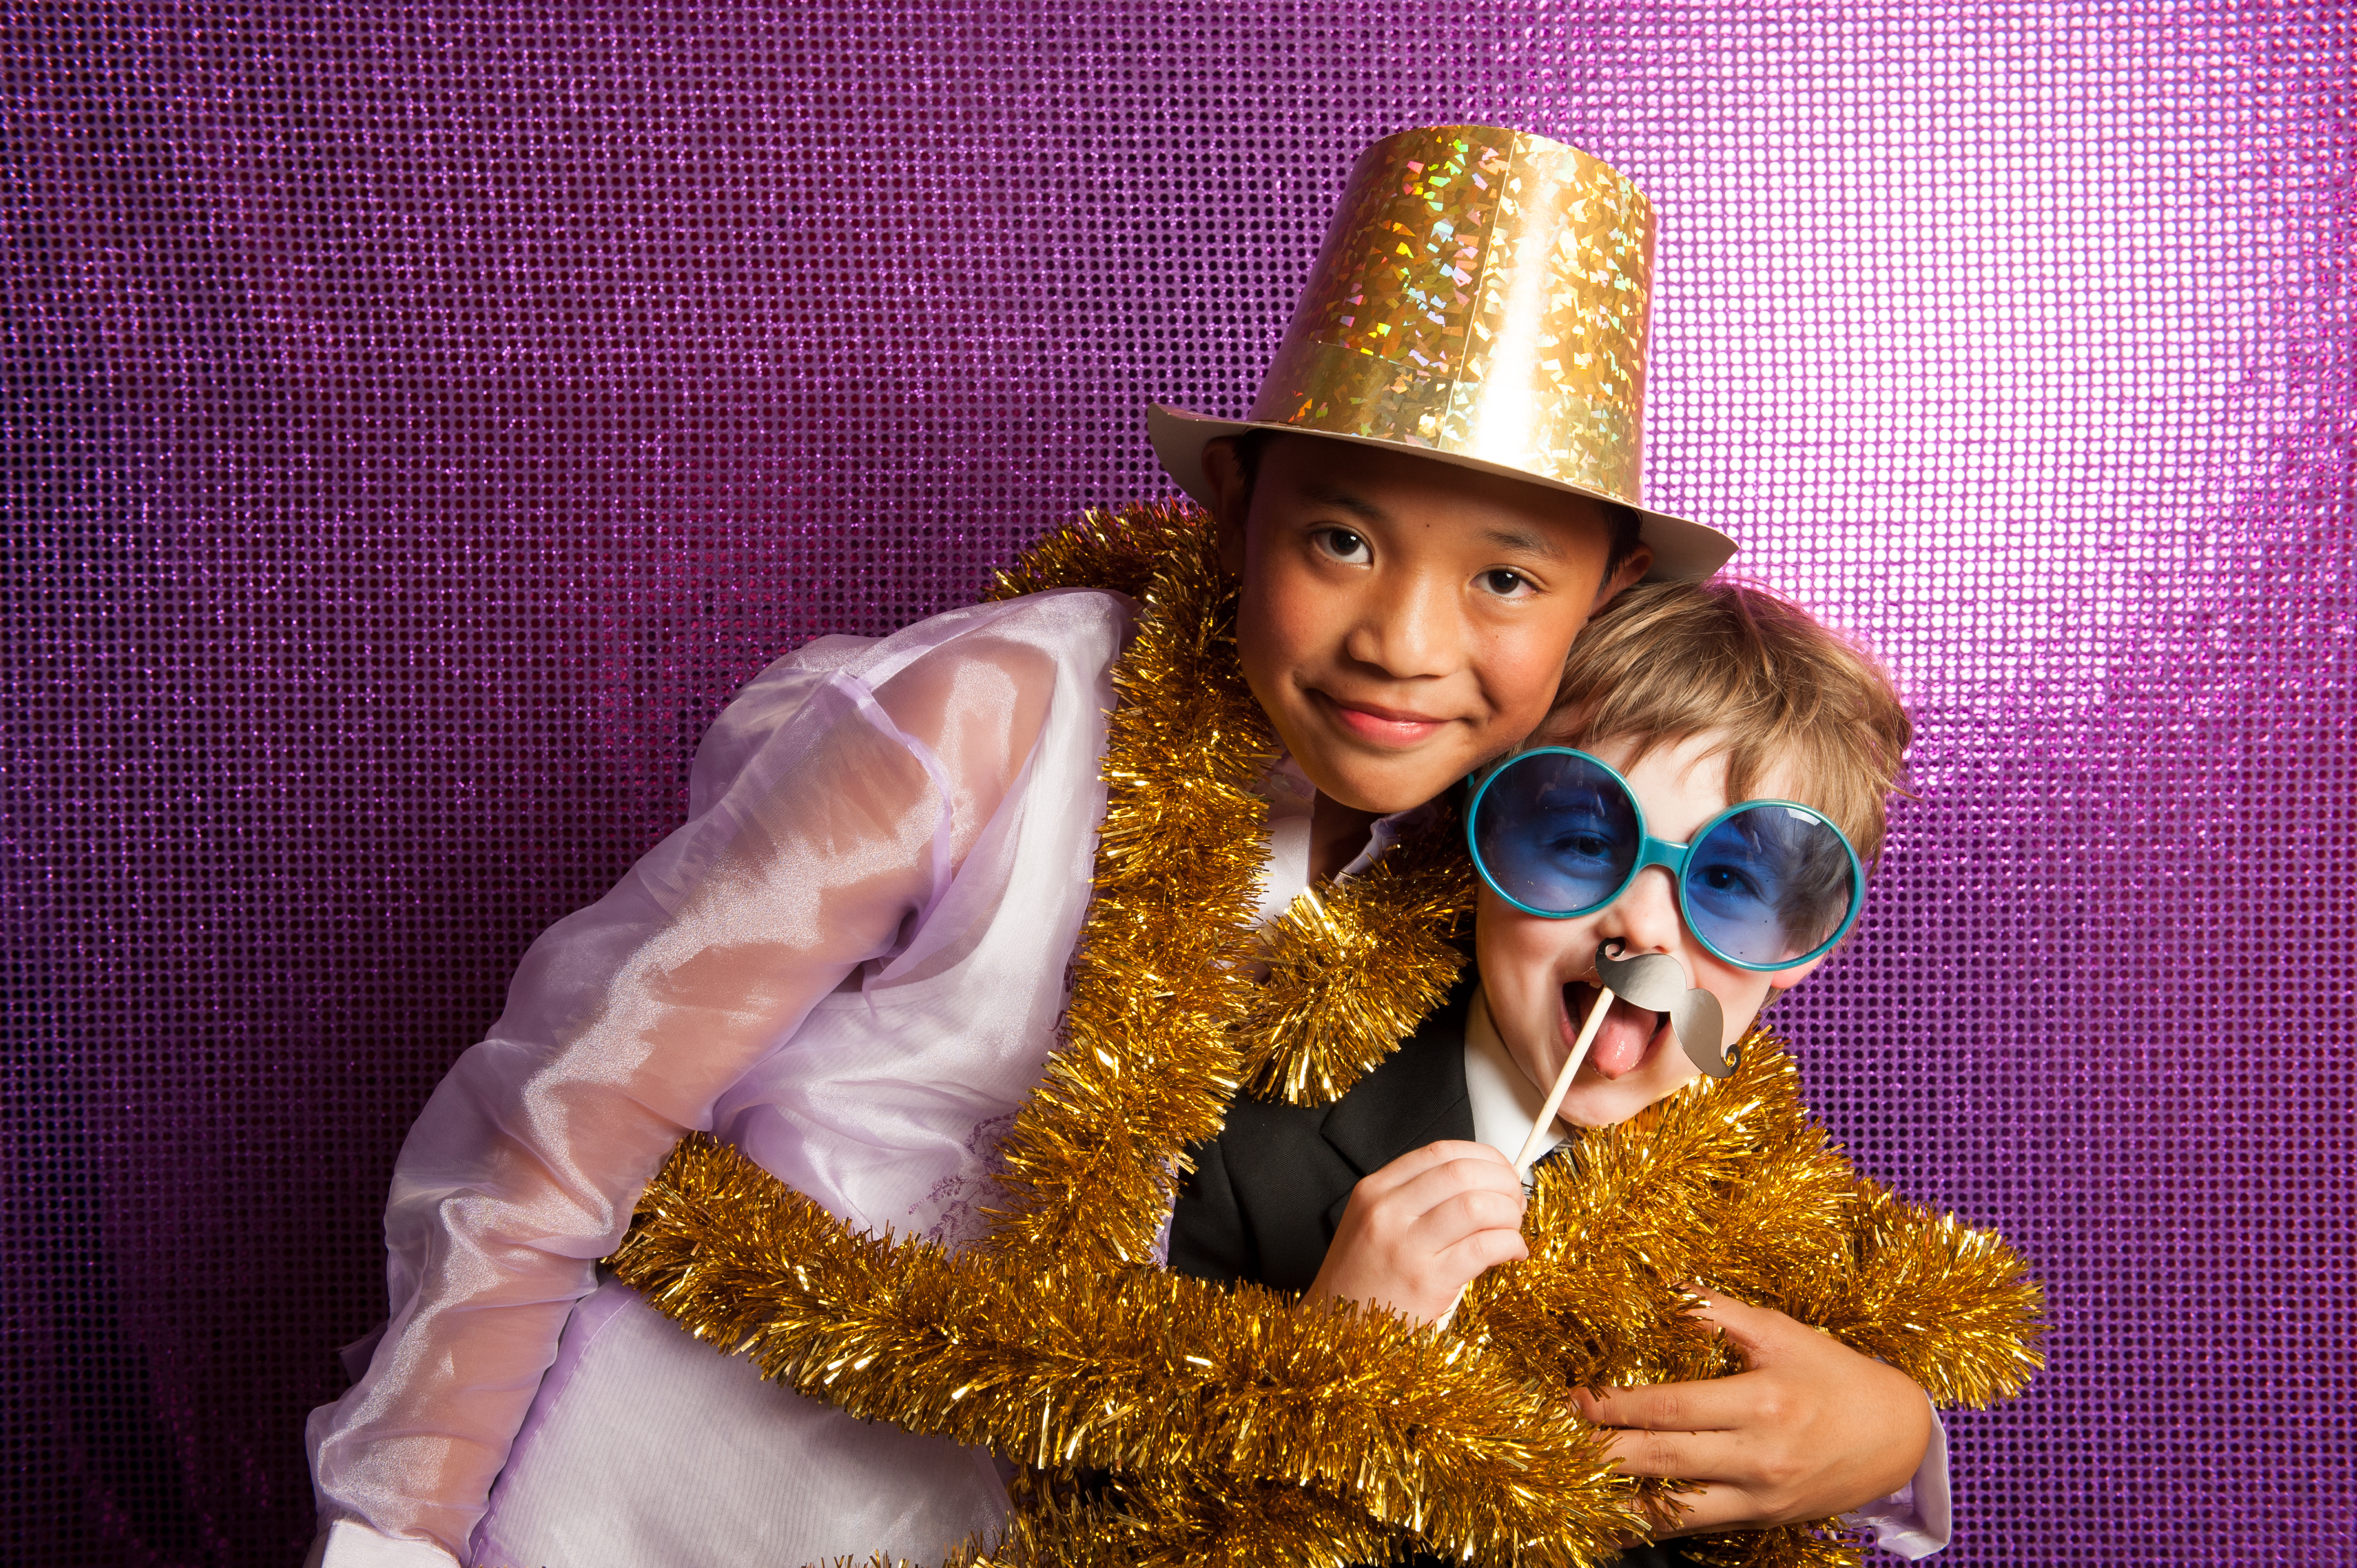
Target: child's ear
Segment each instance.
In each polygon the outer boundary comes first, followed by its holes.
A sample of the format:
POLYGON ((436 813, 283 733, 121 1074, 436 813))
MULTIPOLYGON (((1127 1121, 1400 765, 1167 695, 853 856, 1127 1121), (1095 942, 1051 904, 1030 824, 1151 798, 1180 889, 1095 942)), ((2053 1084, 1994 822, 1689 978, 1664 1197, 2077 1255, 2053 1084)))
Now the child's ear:
POLYGON ((1589 611, 1590 617, 1598 612, 1620 593, 1642 581, 1652 563, 1653 553, 1651 545, 1640 543, 1628 555, 1611 575, 1601 584, 1589 611))
POLYGON ((1830 956, 1830 951, 1786 970, 1776 972, 1768 977, 1771 993, 1767 1004, 1771 1004, 1781 998, 1782 993, 1795 987, 1804 980, 1830 956))
POLYGON ((1236 452, 1234 439, 1222 437, 1208 443, 1202 452, 1202 468, 1213 492, 1212 512, 1220 558, 1223 570, 1232 577, 1241 579, 1244 572, 1246 525, 1251 496, 1251 484, 1236 452))

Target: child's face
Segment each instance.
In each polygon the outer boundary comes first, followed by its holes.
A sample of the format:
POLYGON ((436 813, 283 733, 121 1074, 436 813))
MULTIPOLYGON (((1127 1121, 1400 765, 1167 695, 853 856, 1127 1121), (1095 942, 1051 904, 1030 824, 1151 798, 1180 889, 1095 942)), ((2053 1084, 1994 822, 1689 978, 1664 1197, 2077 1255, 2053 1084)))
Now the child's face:
MULTIPOLYGON (((1733 1044, 1775 990, 1790 989, 1824 960, 1819 958, 1781 972, 1757 972, 1736 968, 1715 956, 1684 924, 1669 870, 1656 865, 1641 871, 1620 898, 1598 912, 1567 919, 1547 919, 1519 910, 1483 884, 1476 916, 1476 947, 1483 990, 1501 1037, 1523 1072, 1542 1090, 1551 1087, 1596 999, 1594 960, 1599 943, 1618 940, 1632 953, 1669 953, 1680 961, 1695 984, 1717 997, 1733 1044)), ((1666 1015, 1640 1010, 1617 998, 1561 1106, 1561 1119, 1576 1126, 1615 1124, 1688 1082, 1698 1072, 1676 1039, 1666 1015)), ((1636 795, 1652 836, 1684 843, 1727 807, 1725 754, 1706 755, 1726 737, 1719 731, 1655 747, 1632 766, 1633 741, 1610 742, 1582 747, 1623 772, 1636 795)), ((1761 779, 1756 799, 1805 799, 1783 765, 1761 779)))
POLYGON ((1577 497, 1400 453, 1307 436, 1271 443, 1250 486, 1225 442, 1206 450, 1206 468, 1219 492, 1222 558, 1243 583, 1237 637, 1243 671, 1287 750, 1323 794, 1354 809, 1383 814, 1423 804, 1480 763, 1512 748, 1546 715, 1572 639, 1609 594, 1642 576, 1651 556, 1641 549, 1604 584, 1611 532, 1598 508, 1577 497))

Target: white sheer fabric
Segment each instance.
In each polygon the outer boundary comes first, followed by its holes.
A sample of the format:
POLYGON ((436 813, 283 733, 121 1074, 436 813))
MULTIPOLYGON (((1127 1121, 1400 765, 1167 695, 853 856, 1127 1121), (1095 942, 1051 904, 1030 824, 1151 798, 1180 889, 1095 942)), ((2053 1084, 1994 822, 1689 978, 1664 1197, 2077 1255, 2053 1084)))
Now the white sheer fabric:
POLYGON ((593 1262, 618 1245, 643 1183, 683 1131, 710 1129, 856 1227, 970 1240, 997 1137, 1038 1079, 1063 1001, 1065 968, 1085 906, 1103 795, 1098 775, 1112 662, 1130 634, 1135 607, 1118 596, 1073 590, 948 613, 878 642, 826 639, 779 661, 734 701, 698 751, 687 824, 648 854, 608 897, 551 928, 525 956, 499 1023, 437 1088, 399 1156, 387 1216, 392 1323, 354 1389, 313 1416, 308 1433, 323 1512, 473 1562, 564 1564, 823 1560, 879 1551, 930 1560, 1003 1512, 1004 1490, 989 1461, 942 1441, 867 1426, 756 1379, 744 1361, 714 1356, 616 1288, 597 1289, 593 1262))

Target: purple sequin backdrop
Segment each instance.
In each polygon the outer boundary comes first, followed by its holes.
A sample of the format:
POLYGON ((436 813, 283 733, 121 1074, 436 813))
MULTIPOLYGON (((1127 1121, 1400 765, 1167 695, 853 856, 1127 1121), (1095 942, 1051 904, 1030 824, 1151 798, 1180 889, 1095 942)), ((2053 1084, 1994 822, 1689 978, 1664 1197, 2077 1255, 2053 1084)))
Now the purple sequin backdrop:
POLYGON ((310 1530, 299 1422, 342 1386, 331 1351, 382 1314, 377 1213, 393 1150, 437 1076, 489 1021, 519 952, 678 820, 688 748, 730 690, 775 654, 820 632, 877 633, 968 598, 989 564, 1080 504, 1164 490, 1141 435, 1146 399, 1240 409, 1270 354, 1352 151, 1402 124, 1481 118, 1548 131, 1616 161, 1663 214, 1649 467, 1656 499, 1740 533, 1744 568, 1855 625, 1892 659, 1924 720, 1918 778, 1859 940, 1786 1010, 1817 1103, 1867 1169, 2014 1238, 2052 1292, 2052 1369, 2018 1406, 1952 1420, 1963 1530, 1949 1563, 2352 1562, 2352 31, 2332 6, 1242 5, 1030 0, 914 10, 822 0, 753 14, 581 7, 528 21, 500 6, 8 6, 0 100, 6 505, 5 1294, 8 1534, 29 1563, 289 1563, 310 1530))

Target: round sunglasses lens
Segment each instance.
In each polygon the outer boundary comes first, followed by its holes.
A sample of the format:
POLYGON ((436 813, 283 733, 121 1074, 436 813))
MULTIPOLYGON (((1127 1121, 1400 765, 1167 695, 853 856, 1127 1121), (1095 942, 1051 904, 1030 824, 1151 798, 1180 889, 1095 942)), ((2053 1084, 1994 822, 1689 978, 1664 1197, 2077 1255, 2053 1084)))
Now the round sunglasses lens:
POLYGON ((1846 921, 1860 893, 1851 856, 1839 832, 1812 811, 1764 802, 1730 813, 1693 845, 1686 864, 1683 889, 1687 915, 1695 930, 1724 956, 1745 964, 1768 965, 1803 959, 1832 940, 1846 921))
POLYGON ((1472 835, 1484 868, 1501 892, 1529 908, 1557 915, 1584 913, 1608 901, 1629 877, 1641 838, 1634 801, 1618 778, 1589 758, 1564 753, 1534 753, 1510 762, 1491 779, 1476 810, 1472 835))

